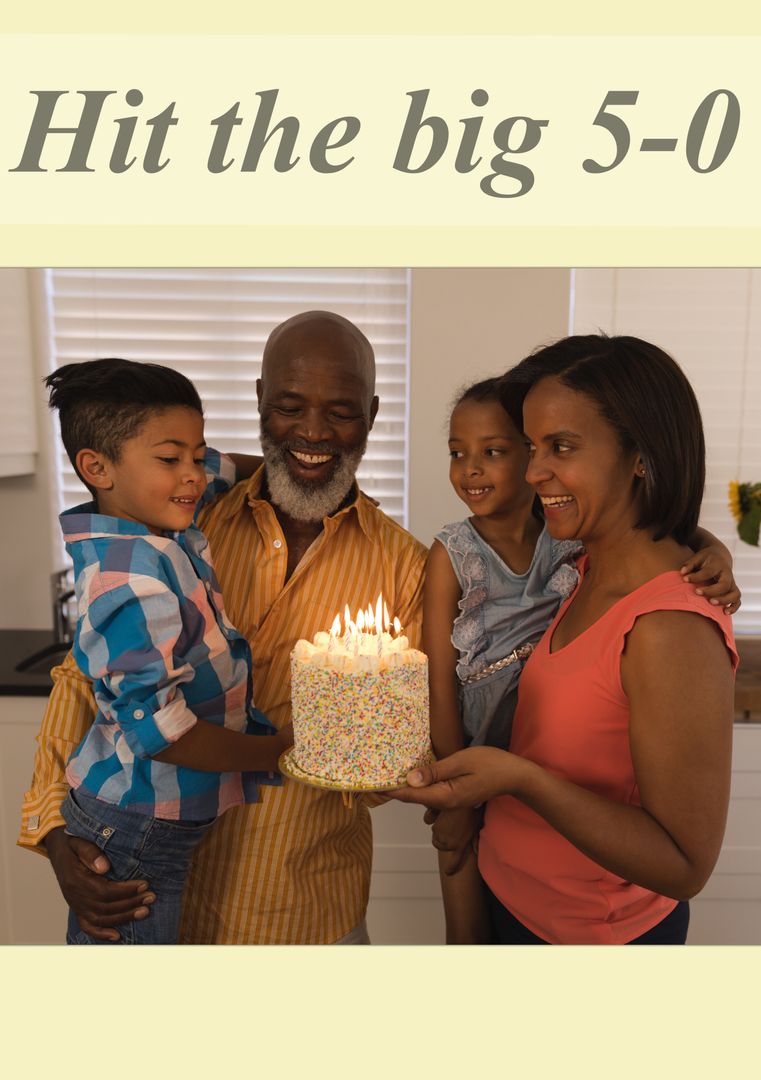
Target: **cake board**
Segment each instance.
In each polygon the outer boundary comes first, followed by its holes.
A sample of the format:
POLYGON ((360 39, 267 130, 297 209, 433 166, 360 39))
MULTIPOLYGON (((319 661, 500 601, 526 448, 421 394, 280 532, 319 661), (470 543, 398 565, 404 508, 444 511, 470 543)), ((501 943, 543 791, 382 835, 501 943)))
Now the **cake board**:
MULTIPOLYGON (((368 793, 394 790, 406 786, 406 781, 402 779, 384 783, 348 784, 326 778, 307 772, 301 768, 295 760, 292 746, 280 756, 278 763, 279 771, 289 778, 310 786, 341 792, 344 805, 350 809, 353 805, 354 795, 358 793, 368 793)), ((434 760, 431 755, 430 761, 434 760)))

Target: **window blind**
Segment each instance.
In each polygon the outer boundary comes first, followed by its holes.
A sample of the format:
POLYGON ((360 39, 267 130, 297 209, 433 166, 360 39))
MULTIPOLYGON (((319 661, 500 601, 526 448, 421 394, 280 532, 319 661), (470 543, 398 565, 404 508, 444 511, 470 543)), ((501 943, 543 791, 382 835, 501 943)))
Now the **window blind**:
MULTIPOLYGON (((329 309, 353 321, 367 336, 375 350, 380 408, 358 476, 361 488, 378 501, 384 511, 403 525, 407 520, 407 438, 409 270, 401 269, 187 269, 49 269, 44 272, 49 324, 50 370, 67 363, 112 356, 175 367, 194 382, 205 405, 207 443, 228 452, 260 453, 259 428, 255 384, 261 370, 261 356, 266 338, 275 326, 292 315, 311 309, 329 309)), ((69 463, 56 429, 59 499, 62 510, 89 498, 69 463)))
POLYGON ((700 523, 726 543, 733 555, 735 575, 743 593, 742 607, 734 617, 736 631, 749 634, 761 634, 761 551, 739 540, 728 505, 729 480, 761 482, 761 269, 579 269, 574 272, 573 333, 605 332, 636 335, 659 345, 676 359, 690 380, 699 401, 707 443, 707 478, 700 523))

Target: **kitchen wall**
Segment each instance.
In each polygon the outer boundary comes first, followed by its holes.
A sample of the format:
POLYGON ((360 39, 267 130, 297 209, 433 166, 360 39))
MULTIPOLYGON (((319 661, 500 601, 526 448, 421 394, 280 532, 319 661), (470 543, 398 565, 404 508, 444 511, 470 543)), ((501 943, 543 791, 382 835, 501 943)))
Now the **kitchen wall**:
MULTIPOLYGON (((411 530, 427 544, 441 525, 461 515, 461 506, 450 490, 447 477, 446 422, 450 400, 460 384, 503 371, 537 344, 567 331, 570 274, 567 270, 451 269, 419 269, 412 272, 409 501, 411 530)), ((47 433, 51 422, 40 381, 45 372, 43 300, 39 286, 40 271, 0 269, 0 296, 13 292, 13 309, 5 315, 18 321, 30 345, 18 359, 19 378, 34 366, 35 403, 29 420, 38 430, 37 468, 33 475, 0 478, 3 529, 0 538, 0 628, 41 628, 51 626, 48 577, 53 569, 54 531, 58 528, 50 495, 53 464, 47 433)))

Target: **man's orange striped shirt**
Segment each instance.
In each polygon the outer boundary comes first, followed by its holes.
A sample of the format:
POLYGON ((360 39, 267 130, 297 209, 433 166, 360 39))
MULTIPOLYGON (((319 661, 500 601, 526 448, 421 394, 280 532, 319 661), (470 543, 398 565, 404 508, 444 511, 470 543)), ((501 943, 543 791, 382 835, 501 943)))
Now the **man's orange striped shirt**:
MULTIPOLYGON (((296 640, 329 628, 337 612, 368 606, 382 591, 390 612, 398 616, 412 645, 419 645, 422 613, 422 586, 426 548, 360 494, 350 506, 325 519, 324 527, 286 584, 286 542, 270 503, 259 498, 262 470, 203 511, 199 524, 206 533, 230 620, 249 640, 253 652, 254 701, 278 728, 291 719, 289 654, 296 640)), ((316 944, 337 941, 361 921, 367 907, 372 851, 370 816, 361 799, 349 811, 338 793, 307 787, 284 778, 282 787, 261 787, 261 802, 224 813, 197 852, 187 886, 180 940, 186 943, 265 944, 316 944)), ((37 849, 49 830, 64 823, 59 809, 66 792, 64 765, 95 716, 90 687, 70 657, 54 673, 55 686, 40 731, 32 786, 25 796, 19 845, 37 849)))

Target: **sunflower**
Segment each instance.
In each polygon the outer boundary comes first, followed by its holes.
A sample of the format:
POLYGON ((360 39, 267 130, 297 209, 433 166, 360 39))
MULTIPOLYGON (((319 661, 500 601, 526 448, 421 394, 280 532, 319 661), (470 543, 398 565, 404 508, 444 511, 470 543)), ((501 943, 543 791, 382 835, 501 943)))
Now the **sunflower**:
POLYGON ((729 484, 729 508, 736 522, 738 534, 743 541, 753 546, 759 546, 759 537, 761 530, 761 483, 740 483, 732 480, 729 484))
POLYGON ((740 484, 736 481, 729 481, 729 508, 736 523, 739 524, 742 519, 742 514, 740 492, 740 484))

